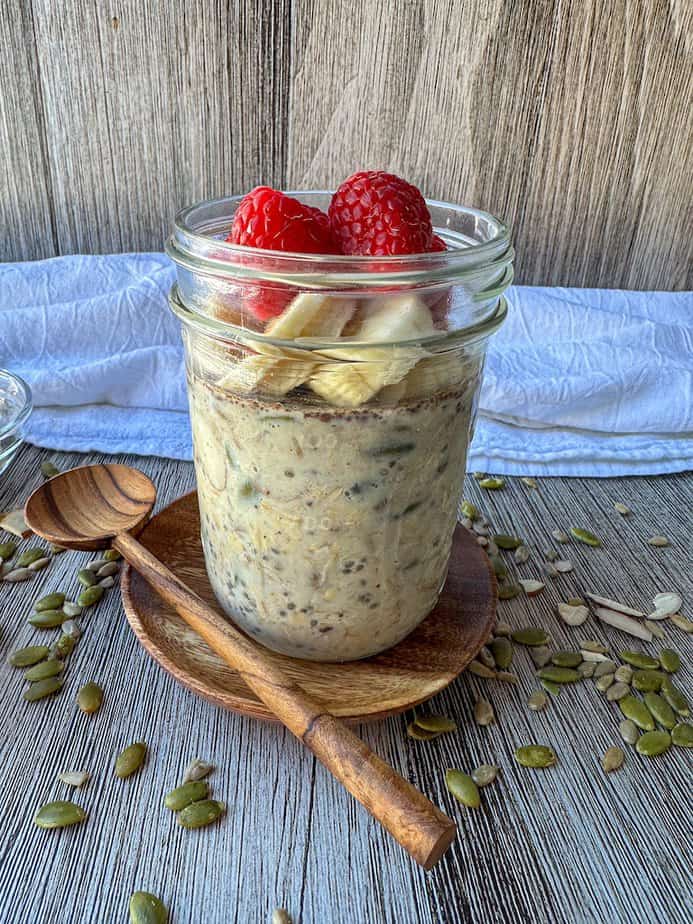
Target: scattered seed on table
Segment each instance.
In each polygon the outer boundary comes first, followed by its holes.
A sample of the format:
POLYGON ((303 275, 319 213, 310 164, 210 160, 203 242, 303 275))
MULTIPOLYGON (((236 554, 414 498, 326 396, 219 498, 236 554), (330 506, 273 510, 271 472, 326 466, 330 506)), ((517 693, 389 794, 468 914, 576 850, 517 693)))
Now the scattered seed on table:
POLYGON ((515 752, 515 759, 521 766, 529 768, 547 768, 555 765, 557 761, 556 755, 552 748, 542 745, 528 745, 517 748, 515 752))
POLYGON ((10 665, 17 668, 30 667, 35 665, 47 658, 49 651, 49 647, 42 645, 36 646, 29 646, 13 651, 9 656, 7 660, 10 665))
POLYGON ((472 770, 471 777, 478 787, 484 787, 494 782, 499 771, 498 767, 494 765, 483 764, 472 770))
POLYGON ((209 794, 209 786, 205 780, 198 780, 185 783, 175 788, 167 793, 164 800, 165 807, 175 812, 180 811, 188 805, 206 799, 209 794))
POLYGON ((622 665, 615 671, 615 681, 623 683, 630 684, 633 676, 633 669, 628 665, 622 665))
POLYGON ((477 659, 491 669, 495 669, 496 665, 495 657, 491 652, 487 646, 483 646, 480 650, 477 655, 477 659))
POLYGON ((143 742, 135 742, 121 751, 116 760, 115 767, 115 774, 118 778, 123 779, 127 778, 139 770, 142 766, 145 760, 147 753, 147 745, 143 742))
POLYGON ((188 765, 183 776, 183 783, 201 780, 210 774, 214 769, 214 765, 195 757, 188 765))
POLYGON ((78 597, 77 602, 81 607, 88 607, 94 605, 103 597, 104 589, 98 585, 94 585, 86 588, 82 591, 78 597))
POLYGON ((55 610, 44 610, 34 613, 28 618, 28 622, 36 628, 43 629, 50 629, 60 627, 67 618, 67 614, 60 608, 55 610))
POLYGON ((632 511, 626 505, 620 502, 614 503, 614 508, 617 512, 623 516, 629 515, 632 511))
POLYGON ((592 661, 583 661, 577 668, 580 674, 585 678, 589 678, 593 677, 596 669, 597 663, 592 661))
POLYGON ((12 558, 16 552, 17 546, 16 542, 11 541, 0 543, 0 560, 6 561, 12 558))
POLYGON ((208 825, 218 820, 224 813, 226 808, 225 803, 214 800, 203 800, 189 805, 180 811, 177 816, 179 824, 184 827, 190 829, 194 829, 208 825))
POLYGON ((615 673, 618 667, 618 665, 612 660, 606 660, 598 663, 595 670, 594 676, 597 678, 607 674, 615 673))
POLYGON ((654 670, 660 667, 659 660, 643 653, 627 650, 620 652, 620 658, 624 661, 636 668, 644 670, 654 670))
POLYGON ((525 545, 521 544, 515 549, 513 557, 515 562, 518 564, 524 564, 529 560, 530 556, 530 549, 525 545))
POLYGON ((34 822, 39 828, 52 829, 65 827, 83 822, 87 816, 83 808, 70 801, 59 800, 42 805, 34 818, 34 822))
POLYGON ((97 583, 97 579, 94 571, 90 570, 87 568, 83 568, 78 572, 77 577, 78 582, 85 588, 89 588, 97 583))
POLYGON ((529 647, 529 654, 536 668, 541 668, 548 664, 551 659, 552 654, 551 649, 544 645, 533 647, 529 647))
POLYGON ((570 537, 564 532, 558 529, 556 529, 551 532, 552 537, 559 543, 565 544, 570 542, 570 537))
POLYGON ((495 719, 495 714, 492 704, 487 700, 483 698, 480 698, 476 700, 474 707, 474 716, 476 723, 480 726, 485 727, 493 723, 495 719))
POLYGON ((658 724, 669 730, 673 729, 676 724, 676 717, 672 708, 662 696, 654 692, 648 692, 644 694, 643 699, 655 720, 658 724))
POLYGON ((618 701, 630 693, 630 688, 628 684, 621 682, 615 682, 610 685, 606 691, 606 697, 608 701, 616 702, 618 701))
POLYGON ((610 659, 605 655, 597 652, 591 651, 585 649, 581 649, 581 653, 584 661, 593 662, 595 663, 595 670, 597 664, 602 663, 610 659))
POLYGON ((513 657, 513 650, 512 645, 508 638, 503 636, 499 636, 492 641, 489 646, 496 665, 503 670, 507 669, 511 664, 513 657))
POLYGON ((66 771, 58 775, 58 780, 64 784, 78 788, 84 785, 90 778, 90 774, 85 771, 66 771))
POLYGON ((672 614, 669 618, 672 623, 687 634, 693 633, 693 621, 680 614, 672 614))
POLYGON ((540 593, 546 586, 544 582, 534 579, 521 579, 517 581, 528 597, 533 597, 540 593))
POLYGON ((595 687, 601 692, 607 692, 614 683, 614 673, 604 674, 597 678, 595 682, 595 687))
POLYGON ((99 685, 92 681, 90 681, 79 690, 77 697, 77 703, 81 711, 88 714, 94 714, 100 707, 103 700, 103 690, 99 685))
POLYGON ((51 657, 59 658, 63 660, 69 656, 73 651, 76 643, 75 637, 64 632, 65 623, 63 623, 63 630, 58 639, 51 648, 51 657))
POLYGON ((26 670, 23 678, 31 683, 60 675, 64 669, 64 664, 62 660, 54 658, 44 660, 26 670))
POLYGON ((414 720, 407 725, 407 735, 411 738, 422 741, 431 741, 438 737, 442 733, 428 731, 419 727, 414 720))
POLYGON ((655 730, 657 731, 649 731, 640 736, 635 746, 637 751, 642 755, 650 757, 659 756, 669 749, 671 745, 671 737, 668 731, 655 730))
POLYGON ((580 648, 581 650, 604 655, 608 654, 609 649, 603 644, 595 640, 589 639, 580 642, 580 648))
POLYGON ((633 675, 632 680, 632 686, 640 692, 654 692, 659 691, 666 676, 661 671, 653 670, 636 670, 633 675))
POLYGON ((138 891, 132 894, 129 903, 129 908, 130 924, 167 924, 168 920, 168 913, 165 906, 157 896, 147 892, 138 891))
POLYGON ((513 685, 519 685, 519 678, 514 674, 510 672, 506 671, 497 671, 495 679, 499 681, 509 683, 513 685))
POLYGON ((56 476, 56 475, 60 474, 60 470, 49 460, 45 460, 47 461, 42 462, 40 468, 41 473, 45 479, 49 479, 56 476))
POLYGON ((581 664, 583 659, 580 651, 566 650, 561 650, 552 654, 551 660, 553 665, 561 667, 574 668, 581 664))
POLYGON ((457 730, 457 725, 455 721, 445 716, 432 714, 428 715, 421 715, 416 712, 414 721, 418 728, 429 732, 433 732, 439 734, 452 732, 457 730))
POLYGON ((570 533, 574 538, 583 543, 593 547, 600 547, 602 544, 600 539, 595 535, 586 529, 579 527, 570 527, 570 533))
POLYGON ((445 776, 446 786, 455 799, 467 807, 474 809, 479 807, 480 803, 480 796, 479 789, 472 777, 459 770, 453 769, 447 769, 445 776))
POLYGON ((509 623, 502 621, 497 623, 493 634, 497 637, 506 637, 511 635, 512 629, 509 623))
POLYGON ((44 569, 50 565, 51 561, 51 557, 43 557, 34 561, 27 566, 29 571, 33 572, 37 572, 44 569))
POLYGON ((573 565, 571 561, 567 560, 556 560, 553 564, 554 569, 560 574, 565 573, 570 573, 573 569, 573 565))
POLYGON ((655 722, 649 710, 644 702, 632 695, 628 695, 619 701, 619 706, 624 716, 632 721, 643 731, 652 731, 655 727, 655 722))
POLYGON ((525 627, 515 631, 511 635, 513 641, 518 644, 531 647, 537 647, 544 646, 549 642, 549 637, 545 630, 537 627, 525 627))
POLYGON ((478 482, 480 488, 488 490, 499 490, 505 487, 505 479, 498 477, 485 477, 478 482))
POLYGON ((292 924, 292 920, 290 916, 285 909, 278 908, 273 911, 272 916, 271 924, 292 924))
POLYGON ((27 580, 33 576, 34 572, 30 571, 28 567, 17 567, 4 574, 2 580, 11 583, 22 582, 27 580))
POLYGON ((62 625, 62 633, 75 640, 79 639, 81 635, 81 631, 73 619, 67 619, 62 625))
POLYGON ((682 692, 676 687, 667 675, 661 684, 661 694, 677 714, 687 718, 690 714, 688 702, 682 692))
POLYGON ((528 699, 528 707, 534 711, 539 711, 545 708, 547 704, 547 698, 545 694, 542 690, 538 690, 533 692, 528 699))
POLYGON ((537 481, 532 477, 522 476, 520 479, 521 483, 530 489, 537 489, 538 487, 537 481))
POLYGON ((672 742, 675 746, 689 748, 693 748, 693 724, 678 722, 671 731, 671 736, 672 742))
POLYGON ((82 607, 70 601, 66 601, 62 604, 62 608, 68 617, 72 618, 80 616, 82 612, 82 607))
POLYGON ((674 673, 679 670, 681 662, 679 654, 672 649, 664 648, 659 652, 659 660, 662 668, 668 673, 674 673))
POLYGON ((22 568, 27 567, 36 561, 46 556, 43 549, 37 548, 29 548, 20 554, 15 564, 16 568, 22 568))
POLYGON ((56 693, 63 687, 63 679, 59 676, 53 676, 31 683, 28 689, 24 692, 23 697, 27 702, 34 702, 40 700, 56 693))
POLYGON ((112 576, 107 576, 99 581, 98 586, 104 589, 109 589, 114 586, 115 582, 115 578, 112 576))
POLYGON ((109 549, 104 552, 103 557, 106 561, 119 561, 122 557, 121 553, 115 549, 109 549))
POLYGON ((557 609, 560 618, 568 625, 575 627, 582 625, 588 617, 589 613, 588 608, 583 605, 573 605, 569 603, 559 603, 557 609))
POLYGON ((624 762, 625 756, 624 751, 619 747, 614 746, 607 749, 602 758, 601 762, 603 770, 607 773, 612 772, 620 768, 624 762))
POLYGON ((506 550, 514 550, 522 545, 522 540, 518 537, 508 534, 495 534, 493 538, 496 544, 501 549, 506 550))
POLYGON ((50 543, 50 551, 53 556, 59 555, 67 551, 66 547, 59 545, 55 543, 50 543))
POLYGON ((558 696, 562 688, 561 685, 549 680, 540 679, 540 683, 544 690, 545 690, 555 697, 558 696))
POLYGON ((632 720, 628 719, 623 719, 619 724, 619 731, 624 741, 630 745, 634 745, 638 739, 640 735, 638 728, 632 720))
POLYGON ((499 581, 503 581, 507 577, 508 573, 505 563, 498 555, 489 554, 489 559, 493 568, 495 576, 499 581))
POLYGON ((669 545, 669 540, 665 536, 657 535, 652 537, 647 540, 649 545, 655 547, 665 547, 669 545))
POLYGON ((666 634, 659 622, 656 622, 646 618, 643 623, 644 627, 651 632, 654 637, 660 640, 664 640, 666 638, 666 634))
POLYGON ((540 670, 538 675, 541 680, 549 681, 553 683, 563 684, 576 682, 581 679, 580 673, 574 669, 548 665, 540 670))
POLYGON ((467 518, 473 522, 479 518, 479 510, 473 503, 467 500, 463 500, 460 505, 460 511, 463 517, 467 518))
POLYGON ((85 569, 95 573, 102 567, 108 563, 107 559, 102 557, 92 561, 87 564, 85 569))
POLYGON ((466 670, 475 675, 488 679, 494 679, 496 676, 496 672, 492 669, 489 668, 481 662, 477 660, 474 660, 467 666, 466 670))
POLYGON ((97 577, 103 578, 117 574, 119 571, 119 566, 117 562, 106 562, 96 573, 97 577))
POLYGON ((65 601, 65 594, 60 592, 54 592, 41 597, 34 605, 35 612, 40 612, 45 610, 60 609, 63 605, 65 601))

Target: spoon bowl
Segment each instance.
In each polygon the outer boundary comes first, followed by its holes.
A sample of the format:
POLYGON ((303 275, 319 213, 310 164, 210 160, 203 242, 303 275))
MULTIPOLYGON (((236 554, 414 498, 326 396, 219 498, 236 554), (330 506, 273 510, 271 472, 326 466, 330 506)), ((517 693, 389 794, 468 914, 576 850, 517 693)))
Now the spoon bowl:
POLYGON ((116 535, 126 532, 136 535, 147 522, 156 499, 156 488, 149 478, 139 470, 116 464, 98 464, 74 469, 51 478, 32 494, 25 506, 25 519, 30 529, 53 543, 72 549, 92 550, 107 547, 116 535))

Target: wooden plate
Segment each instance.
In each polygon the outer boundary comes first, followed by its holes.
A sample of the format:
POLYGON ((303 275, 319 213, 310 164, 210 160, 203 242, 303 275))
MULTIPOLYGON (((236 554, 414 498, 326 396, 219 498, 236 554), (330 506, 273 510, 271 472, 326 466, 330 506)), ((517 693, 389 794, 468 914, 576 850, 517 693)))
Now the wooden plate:
MULTIPOLYGON (((464 527, 458 526, 455 534, 448 579, 437 607, 414 632, 394 648, 367 660, 338 664, 298 660, 268 651, 269 656, 281 663, 282 668, 310 693, 321 699, 332 713, 354 723, 401 713, 444 689, 476 655, 489 636, 495 616, 496 584, 487 556, 464 527)), ((147 584, 142 577, 128 566, 123 569, 122 590, 125 611, 131 626, 144 648, 161 666, 185 686, 214 704, 267 721, 275 718, 232 669, 221 660, 147 584)), ((153 518, 138 537, 145 546, 213 607, 218 608, 206 572, 200 538, 199 515, 196 492, 178 499, 153 518)))

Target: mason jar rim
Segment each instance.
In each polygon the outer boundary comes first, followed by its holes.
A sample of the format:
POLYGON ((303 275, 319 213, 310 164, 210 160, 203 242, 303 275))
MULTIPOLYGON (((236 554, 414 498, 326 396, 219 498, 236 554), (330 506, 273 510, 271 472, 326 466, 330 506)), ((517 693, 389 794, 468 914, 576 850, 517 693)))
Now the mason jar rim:
MULTIPOLYGON (((299 288, 340 289, 367 286, 372 289, 385 288, 398 284, 411 287, 460 282, 497 268, 500 275, 514 258, 508 225, 489 213, 475 208, 431 199, 425 200, 430 210, 448 210, 450 215, 467 216, 477 228, 485 224, 492 232, 486 241, 475 240, 454 229, 434 225, 434 231, 449 245, 446 251, 412 255, 374 256, 293 253, 263 249, 228 243, 213 234, 229 230, 235 209, 243 197, 231 196, 199 202, 178 212, 174 221, 174 231, 165 243, 166 252, 174 262, 197 274, 247 280, 265 280, 299 288)), ((287 195, 309 198, 327 197, 333 194, 328 190, 287 191, 287 195)))
POLYGON ((357 348, 369 351, 398 348, 422 347, 434 354, 487 338, 497 330, 506 318, 508 307, 504 296, 499 297, 492 312, 474 323, 460 329, 440 331, 428 336, 398 341, 368 341, 355 338, 325 339, 314 337, 287 339, 279 338, 198 312, 184 303, 180 296, 178 284, 174 283, 169 293, 169 306, 178 319, 203 334, 230 344, 248 343, 276 347, 293 353, 331 351, 349 351, 357 348))

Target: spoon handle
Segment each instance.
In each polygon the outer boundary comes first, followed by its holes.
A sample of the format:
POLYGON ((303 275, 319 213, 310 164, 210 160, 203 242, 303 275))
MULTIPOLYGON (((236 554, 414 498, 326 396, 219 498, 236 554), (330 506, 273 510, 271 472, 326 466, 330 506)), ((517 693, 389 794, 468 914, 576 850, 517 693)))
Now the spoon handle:
POLYGON ((455 823, 430 802, 427 798, 370 750, 364 742, 285 674, 264 650, 241 633, 192 591, 131 535, 121 532, 112 543, 156 591, 221 658, 234 669, 291 732, 303 742, 342 784, 392 835, 419 864, 429 870, 452 843, 456 833, 455 823))

